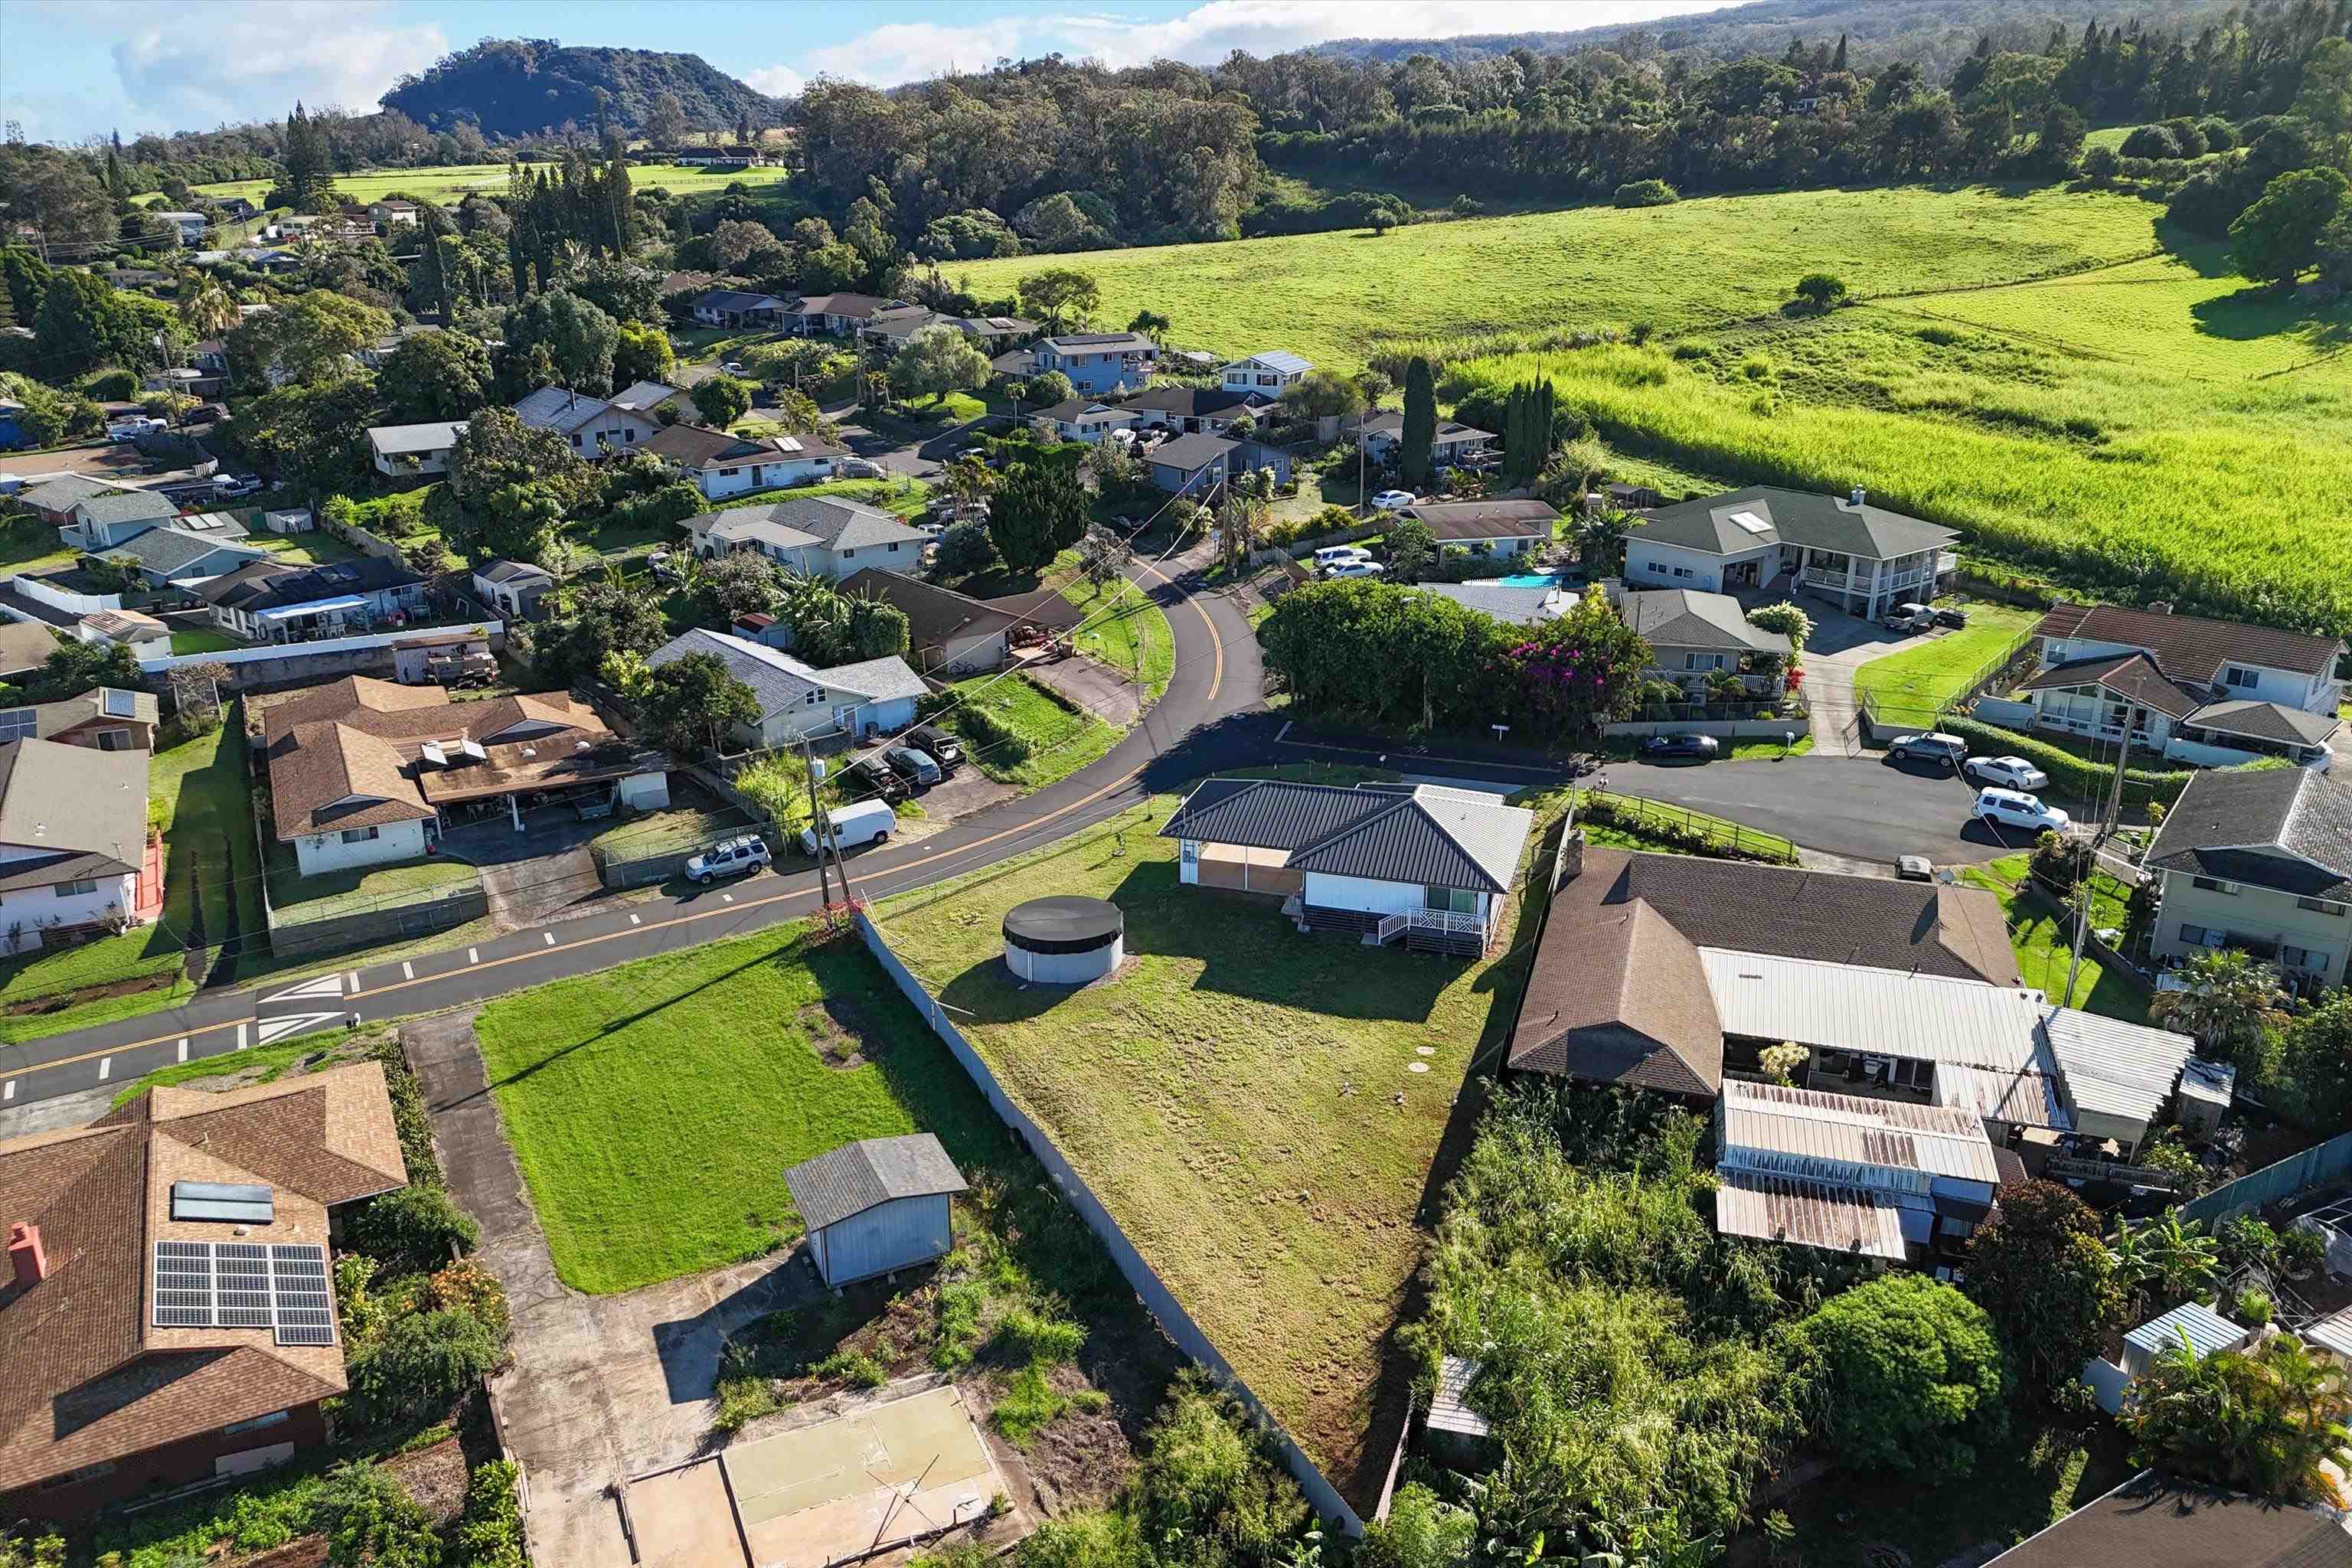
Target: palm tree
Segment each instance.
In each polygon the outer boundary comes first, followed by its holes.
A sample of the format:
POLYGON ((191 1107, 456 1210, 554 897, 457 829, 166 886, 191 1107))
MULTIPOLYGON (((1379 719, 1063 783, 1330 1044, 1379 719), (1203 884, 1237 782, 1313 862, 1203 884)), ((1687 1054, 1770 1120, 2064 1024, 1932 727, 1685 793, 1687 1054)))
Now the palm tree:
POLYGON ((2278 1499, 2329 1498, 2334 1491, 2325 1466, 2352 1458, 2352 1399, 2341 1367, 2313 1354, 2290 1335, 2273 1335, 2251 1351, 2199 1355, 2183 1333, 2179 1344, 2166 1348, 2132 1392, 2123 1417, 2137 1440, 2136 1462, 2159 1463, 2196 1478, 2278 1499))
POLYGON ((1614 572, 1622 566, 1627 535, 1639 521, 1615 508, 1604 507, 1580 518, 1573 524, 1580 560, 1586 567, 1601 574, 1614 572))
POLYGON ((2206 1051, 2233 1060, 2269 1032, 2283 1026, 2288 1016, 2280 1005, 2279 972, 2241 950, 2226 949, 2203 950, 2192 955, 2184 966, 2185 990, 2159 992, 2150 1008, 2151 1021, 2195 1037, 2206 1051))
POLYGON ((236 302, 226 288, 215 279, 206 279, 184 295, 179 305, 179 319, 194 339, 204 341, 217 338, 238 323, 241 316, 236 302))

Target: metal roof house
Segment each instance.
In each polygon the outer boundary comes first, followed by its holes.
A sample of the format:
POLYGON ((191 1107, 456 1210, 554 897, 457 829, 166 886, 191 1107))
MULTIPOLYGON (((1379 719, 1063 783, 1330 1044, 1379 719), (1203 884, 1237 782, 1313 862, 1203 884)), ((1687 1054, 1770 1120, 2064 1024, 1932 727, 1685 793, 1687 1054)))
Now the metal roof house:
POLYGON ((929 1262, 945 1254, 951 1246, 951 1198, 969 1187, 934 1135, 923 1133, 853 1142, 787 1170, 783 1179, 805 1226, 811 1259, 824 1283, 834 1289, 929 1262))
POLYGON ((1500 805, 1490 795, 1435 786, 1374 784, 1349 787, 1263 780, 1210 779, 1195 788, 1160 834, 1180 839, 1180 881, 1189 885, 1277 895, 1301 928, 1355 932, 1381 944, 1402 937, 1410 947, 1475 956, 1484 952, 1496 932, 1501 901, 1514 884, 1534 817, 1528 810, 1500 805))

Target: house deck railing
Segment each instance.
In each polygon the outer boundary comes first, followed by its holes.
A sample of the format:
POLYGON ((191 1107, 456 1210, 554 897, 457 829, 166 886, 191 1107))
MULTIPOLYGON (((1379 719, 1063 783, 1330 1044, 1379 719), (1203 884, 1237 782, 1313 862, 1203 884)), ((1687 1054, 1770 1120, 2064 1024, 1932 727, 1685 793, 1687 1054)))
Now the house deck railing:
POLYGON ((1376 928, 1376 936, 1384 944, 1397 935, 1414 930, 1430 931, 1448 934, 1472 934, 1485 940, 1488 933, 1486 921, 1481 916, 1437 911, 1417 911, 1393 914, 1383 917, 1376 928))

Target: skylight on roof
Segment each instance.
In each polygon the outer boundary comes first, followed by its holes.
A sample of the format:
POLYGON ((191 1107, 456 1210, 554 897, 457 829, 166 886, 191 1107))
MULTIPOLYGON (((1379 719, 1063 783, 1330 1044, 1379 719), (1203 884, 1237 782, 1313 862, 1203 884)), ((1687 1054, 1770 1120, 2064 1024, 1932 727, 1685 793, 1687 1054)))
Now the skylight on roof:
POLYGON ((785 436, 777 438, 777 445, 780 450, 795 453, 801 452, 805 449, 803 443, 795 437, 785 436))
POLYGON ((1731 514, 1729 521, 1751 534, 1761 534, 1770 531, 1771 525, 1752 512, 1741 511, 1731 514))
POLYGON ((103 713, 110 717, 130 718, 135 714, 133 693, 118 689, 103 688, 100 689, 103 713))

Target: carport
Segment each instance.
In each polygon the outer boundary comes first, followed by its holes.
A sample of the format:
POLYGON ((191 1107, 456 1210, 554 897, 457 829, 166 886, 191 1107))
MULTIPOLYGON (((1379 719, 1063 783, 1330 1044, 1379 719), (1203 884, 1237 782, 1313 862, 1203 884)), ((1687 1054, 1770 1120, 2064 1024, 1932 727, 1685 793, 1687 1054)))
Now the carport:
POLYGON ((442 813, 446 827, 451 810, 502 799, 515 832, 523 833, 522 809, 547 803, 541 796, 579 796, 602 784, 614 786, 618 804, 652 810, 668 805, 667 762, 661 752, 636 748, 616 738, 599 743, 578 740, 567 748, 558 737, 487 747, 468 740, 423 745, 416 763, 418 787, 426 804, 442 813))

